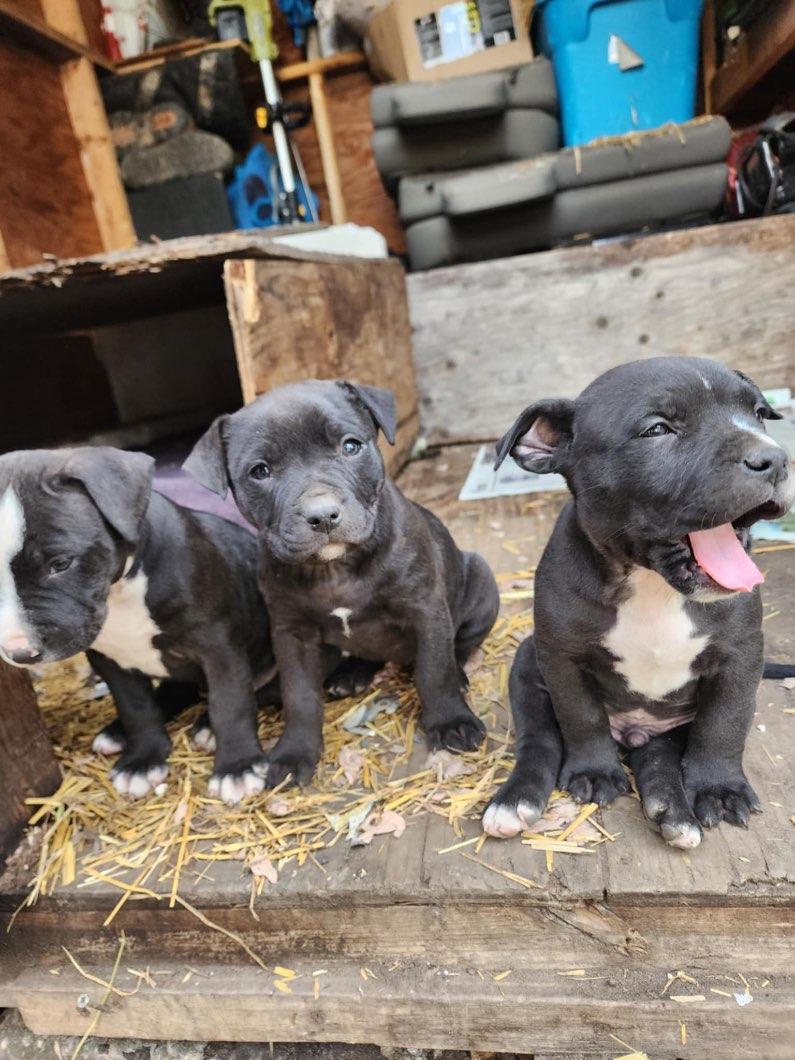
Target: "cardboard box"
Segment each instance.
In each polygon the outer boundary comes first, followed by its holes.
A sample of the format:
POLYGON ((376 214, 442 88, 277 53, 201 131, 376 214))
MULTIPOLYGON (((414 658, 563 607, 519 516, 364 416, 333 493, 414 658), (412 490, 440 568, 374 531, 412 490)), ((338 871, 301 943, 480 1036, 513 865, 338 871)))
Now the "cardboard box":
POLYGON ((374 15, 368 27, 369 56, 374 72, 384 80, 403 81, 432 81, 465 75, 476 74, 530 62, 533 57, 527 22, 530 5, 519 0, 393 0, 374 15))

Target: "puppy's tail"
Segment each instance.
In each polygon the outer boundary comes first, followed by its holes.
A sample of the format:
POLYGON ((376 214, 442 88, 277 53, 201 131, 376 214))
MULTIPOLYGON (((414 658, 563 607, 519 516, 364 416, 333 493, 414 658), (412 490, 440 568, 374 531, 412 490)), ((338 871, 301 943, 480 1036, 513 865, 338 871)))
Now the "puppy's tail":
POLYGON ((795 677, 795 664, 779 663, 765 661, 764 665, 763 674, 763 679, 782 679, 795 677))
POLYGON ((516 761, 511 775, 487 807, 483 819, 483 830, 494 836, 509 837, 529 828, 542 814, 559 775, 563 754, 563 744, 551 700, 538 665, 533 637, 529 637, 520 646, 510 672, 509 690, 516 737, 516 761))

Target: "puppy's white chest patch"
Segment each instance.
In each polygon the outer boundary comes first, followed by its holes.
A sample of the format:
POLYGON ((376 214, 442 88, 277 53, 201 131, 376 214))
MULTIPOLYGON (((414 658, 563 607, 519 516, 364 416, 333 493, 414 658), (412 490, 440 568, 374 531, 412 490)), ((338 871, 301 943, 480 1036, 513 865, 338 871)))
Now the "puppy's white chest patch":
POLYGON ((331 616, 339 619, 342 624, 344 636, 350 638, 351 634, 350 622, 350 618, 352 614, 352 609, 348 607, 338 607, 330 612, 331 616))
POLYGON ((605 636, 603 644, 617 659, 615 670, 624 677, 631 692, 642 695, 652 700, 661 700, 692 680, 692 664, 709 643, 709 637, 696 635, 693 623, 686 611, 684 597, 671 588, 658 573, 638 567, 629 577, 629 595, 618 607, 616 624, 605 636))
POLYGON ((169 675, 163 663, 161 653, 153 646, 153 638, 162 633, 148 610, 145 599, 148 581, 144 573, 140 572, 131 579, 124 578, 112 585, 108 598, 108 613, 103 627, 92 648, 114 660, 121 668, 136 669, 152 677, 165 677, 169 675))
POLYGON ((21 634, 24 629, 24 619, 11 566, 12 561, 22 549, 24 543, 25 527, 25 520, 23 508, 13 488, 8 487, 0 499, 0 639, 4 640, 12 636, 21 634))

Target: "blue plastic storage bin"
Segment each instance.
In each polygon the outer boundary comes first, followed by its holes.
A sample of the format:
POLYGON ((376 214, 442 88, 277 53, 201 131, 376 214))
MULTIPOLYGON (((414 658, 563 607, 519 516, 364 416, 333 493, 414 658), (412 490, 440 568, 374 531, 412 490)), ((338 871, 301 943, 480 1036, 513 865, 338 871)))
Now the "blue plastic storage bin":
POLYGON ((700 19, 703 0, 536 0, 541 50, 552 59, 560 98, 564 143, 569 146, 586 143, 596 138, 657 127, 669 121, 684 122, 694 117, 700 19))

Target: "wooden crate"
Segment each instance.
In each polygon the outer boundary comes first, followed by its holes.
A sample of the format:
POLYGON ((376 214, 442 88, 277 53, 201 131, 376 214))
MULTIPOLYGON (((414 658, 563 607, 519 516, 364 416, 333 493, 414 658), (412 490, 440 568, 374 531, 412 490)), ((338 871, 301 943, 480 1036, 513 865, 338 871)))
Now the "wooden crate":
POLYGON ((382 443, 386 464, 394 473, 406 463, 417 434, 417 401, 404 273, 397 261, 350 260, 338 263, 254 260, 228 260, 224 270, 227 300, 245 403, 276 386, 299 379, 338 378, 389 388, 395 393, 398 409, 398 429, 395 449, 382 443))

